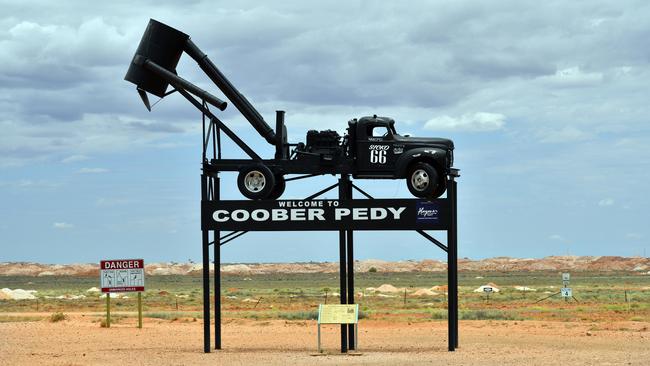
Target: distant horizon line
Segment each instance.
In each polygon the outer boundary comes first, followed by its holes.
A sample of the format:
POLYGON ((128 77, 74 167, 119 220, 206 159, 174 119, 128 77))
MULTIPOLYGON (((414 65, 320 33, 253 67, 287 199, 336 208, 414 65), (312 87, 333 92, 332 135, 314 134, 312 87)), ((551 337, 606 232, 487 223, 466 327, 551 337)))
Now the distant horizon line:
MULTIPOLYGON (((627 259, 638 258, 650 259, 650 257, 638 255, 632 256, 608 255, 549 255, 541 257, 521 257, 499 256, 473 259, 468 257, 463 257, 457 260, 462 261, 466 260, 473 261, 479 261, 499 259, 530 260, 538 260, 550 258, 598 258, 602 257, 627 259)), ((318 261, 312 260, 310 261, 269 261, 233 262, 221 262, 222 265, 251 264, 301 264, 324 263, 336 263, 340 261, 333 260, 318 261)), ((70 265, 93 264, 99 264, 99 260, 95 262, 74 262, 60 263, 29 261, 6 261, 0 262, 0 265, 7 264, 27 264, 50 265, 70 265)), ((375 261, 388 263, 395 262, 409 262, 436 261, 446 263, 447 261, 443 259, 428 258, 416 259, 389 260, 368 258, 369 259, 356 259, 355 262, 375 261)), ((144 259, 145 263, 152 264, 160 263, 163 264, 202 264, 201 261, 187 260, 189 261, 151 261, 147 262, 146 258, 132 258, 107 258, 110 259, 144 259)), ((214 264, 214 261, 210 260, 210 264, 214 264)))

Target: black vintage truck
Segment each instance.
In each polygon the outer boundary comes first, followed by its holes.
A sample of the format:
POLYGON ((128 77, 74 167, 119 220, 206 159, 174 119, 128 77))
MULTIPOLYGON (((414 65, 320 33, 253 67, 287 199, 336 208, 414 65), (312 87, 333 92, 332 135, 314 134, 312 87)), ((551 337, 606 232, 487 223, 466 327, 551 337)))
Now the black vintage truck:
POLYGON ((191 40, 188 35, 155 20, 151 19, 124 79, 136 84, 138 92, 150 111, 147 92, 162 98, 174 92, 179 92, 237 144, 251 158, 247 159, 213 159, 203 166, 206 170, 239 172, 238 187, 242 194, 249 199, 277 199, 283 194, 286 184, 285 176, 291 174, 319 175, 328 174, 348 174, 361 179, 405 179, 410 192, 417 197, 431 199, 444 194, 446 178, 453 166, 453 141, 441 138, 417 138, 398 134, 393 120, 386 117, 370 116, 348 121, 347 133, 343 136, 332 130, 318 131, 314 130, 308 131, 305 143, 288 143, 283 111, 277 111, 275 131, 270 127, 259 113, 191 40), (215 96, 178 76, 175 69, 183 52, 189 55, 268 143, 275 146, 275 155, 273 159, 263 159, 222 122, 208 110, 207 103, 223 111, 228 104, 215 96), (169 84, 174 88, 167 92, 169 84))

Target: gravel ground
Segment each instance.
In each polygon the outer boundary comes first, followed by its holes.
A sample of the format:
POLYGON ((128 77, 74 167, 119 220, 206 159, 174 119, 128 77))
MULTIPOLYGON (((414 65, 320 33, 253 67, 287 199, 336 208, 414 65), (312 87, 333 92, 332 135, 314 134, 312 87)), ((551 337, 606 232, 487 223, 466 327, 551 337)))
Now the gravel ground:
MULTIPOLYGON (((359 332, 361 354, 353 356, 337 353, 339 331, 335 325, 323 328, 323 344, 328 355, 314 356, 316 349, 316 324, 312 321, 279 321, 227 320, 223 327, 223 350, 207 354, 202 353, 202 322, 145 319, 144 329, 137 329, 134 318, 123 319, 109 329, 99 327, 97 314, 73 313, 68 320, 55 323, 45 321, 0 323, 0 365, 215 365, 292 365, 296 364, 315 365, 399 365, 404 364, 467 365, 645 365, 650 364, 650 322, 612 322, 584 323, 523 321, 464 321, 460 323, 460 348, 452 353, 446 351, 446 322, 440 321, 414 323, 362 320, 359 332)), ((50 315, 25 313, 18 316, 50 315)))

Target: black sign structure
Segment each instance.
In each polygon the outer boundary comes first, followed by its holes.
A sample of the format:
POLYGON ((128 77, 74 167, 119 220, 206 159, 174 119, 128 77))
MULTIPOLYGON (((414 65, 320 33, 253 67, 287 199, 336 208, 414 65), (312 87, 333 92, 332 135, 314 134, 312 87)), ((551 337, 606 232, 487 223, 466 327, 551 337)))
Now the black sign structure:
MULTIPOLYGON (((340 304, 355 304, 354 268, 354 230, 414 230, 447 253, 448 277, 448 351, 454 351, 458 346, 457 213, 457 170, 452 170, 446 178, 447 197, 429 201, 417 199, 375 199, 353 183, 348 175, 343 174, 336 183, 302 200, 220 200, 220 177, 208 163, 204 163, 204 172, 201 177, 201 224, 203 248, 204 324, 204 352, 210 352, 210 285, 209 268, 210 258, 209 247, 213 246, 215 267, 214 278, 215 293, 221 293, 220 262, 222 246, 250 231, 339 231, 340 304), (338 187, 338 200, 319 200, 314 198, 338 187), (446 231, 447 244, 441 243, 426 231, 446 231), (353 199, 354 189, 367 199, 353 199)), ((357 342, 353 325, 341 324, 341 352, 355 349, 357 342)), ((221 349, 221 296, 214 296, 214 323, 215 349, 221 349)))
POLYGON ((415 199, 374 199, 372 200, 264 200, 260 201, 238 200, 204 201, 202 205, 202 230, 267 231, 337 231, 343 228, 350 230, 447 230, 449 226, 449 208, 447 199, 438 199, 431 201, 415 199))
MULTIPOLYGON (((364 163, 344 153, 355 147, 328 130, 309 134, 307 140, 316 150, 288 142, 283 111, 276 111, 276 130, 268 125, 259 113, 186 34, 157 21, 151 19, 125 78, 134 84, 147 109, 152 109, 147 92, 162 98, 177 92, 200 111, 203 119, 202 132, 201 216, 203 295, 203 328, 204 352, 211 352, 210 246, 213 251, 214 275, 214 348, 221 349, 221 247, 250 231, 300 231, 311 230, 338 231, 340 304, 355 304, 354 267, 354 230, 414 230, 448 254, 448 349, 453 352, 458 346, 457 218, 457 169, 453 168, 453 143, 446 139, 410 140, 412 149, 408 160, 387 160, 388 148, 374 143, 384 137, 368 136, 363 127, 384 125, 388 137, 392 136, 394 128, 388 120, 374 116, 372 124, 351 121, 363 133, 357 141, 357 147, 369 144, 361 156, 364 163), (224 111, 226 102, 177 75, 175 70, 182 54, 189 55, 265 140, 275 148, 275 159, 263 159, 232 130, 210 111, 210 106, 224 111), (446 190, 446 197, 432 200, 412 199, 375 199, 352 182, 351 177, 372 179, 379 178, 405 178, 410 191, 417 197, 441 197, 446 190), (273 200, 281 197, 288 182, 327 174, 338 176, 338 182, 302 200, 273 200), (253 200, 221 200, 220 173, 239 172, 238 185, 243 195, 253 200), (247 155, 247 159, 226 159, 222 157, 222 134, 226 136, 247 155), (338 200, 319 200, 315 199, 334 188, 338 188, 338 200), (446 245, 426 231, 446 231, 446 245), (367 199, 353 198, 354 189, 367 199), (410 177, 401 174, 410 170, 410 177), (427 146, 416 147, 421 142, 427 146)), ((353 324, 341 324, 341 352, 356 349, 356 336, 353 324)), ((405 143, 393 145, 392 154, 406 156, 405 143)))

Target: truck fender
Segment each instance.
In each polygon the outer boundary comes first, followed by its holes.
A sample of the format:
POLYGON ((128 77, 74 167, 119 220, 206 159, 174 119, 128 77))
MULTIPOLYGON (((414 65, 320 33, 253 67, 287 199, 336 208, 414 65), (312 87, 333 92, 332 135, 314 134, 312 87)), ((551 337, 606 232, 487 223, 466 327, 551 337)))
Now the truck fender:
POLYGON ((407 151, 399 157, 395 164, 395 178, 402 178, 406 176, 408 167, 413 161, 420 161, 431 162, 435 166, 439 168, 445 166, 446 153, 445 150, 436 148, 425 147, 423 148, 418 148, 407 151))

